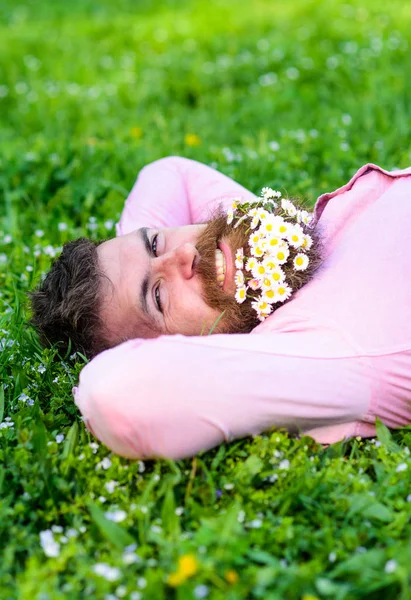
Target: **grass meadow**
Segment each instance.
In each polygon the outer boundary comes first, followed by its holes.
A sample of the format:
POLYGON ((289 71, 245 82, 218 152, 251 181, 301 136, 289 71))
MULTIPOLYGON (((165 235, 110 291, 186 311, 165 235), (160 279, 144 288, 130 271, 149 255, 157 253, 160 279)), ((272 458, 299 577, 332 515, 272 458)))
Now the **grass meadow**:
POLYGON ((223 445, 187 461, 131 461, 114 455, 87 432, 70 393, 84 362, 41 348, 28 323, 27 293, 45 272, 65 241, 86 235, 96 239, 111 236, 129 190, 143 165, 166 155, 182 155, 212 165, 257 193, 264 184, 304 198, 310 208, 321 193, 339 188, 367 161, 392 169, 411 165, 411 3, 400 0, 327 1, 311 0, 155 0, 19 0, 1 0, 0 13, 0 596, 1 600, 123 599, 298 600, 405 600, 411 598, 411 427, 390 433, 381 423, 376 439, 351 441, 324 448, 308 437, 296 438, 278 430, 223 445))

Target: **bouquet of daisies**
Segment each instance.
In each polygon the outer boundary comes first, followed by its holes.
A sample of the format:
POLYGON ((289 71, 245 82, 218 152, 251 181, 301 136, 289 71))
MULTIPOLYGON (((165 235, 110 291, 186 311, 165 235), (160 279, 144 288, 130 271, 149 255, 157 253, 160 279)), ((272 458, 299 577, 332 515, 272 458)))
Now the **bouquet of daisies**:
MULTIPOLYGON (((248 248, 237 248, 235 264, 237 270, 235 275, 236 289, 235 300, 241 304, 249 297, 260 321, 264 321, 274 310, 274 305, 287 301, 293 292, 306 282, 307 278, 301 276, 310 266, 310 250, 313 244, 313 238, 308 232, 312 218, 309 212, 299 208, 288 199, 282 197, 281 193, 268 187, 263 187, 260 198, 250 202, 241 202, 240 198, 234 200, 231 208, 227 212, 227 224, 233 224, 235 229, 242 224, 249 231, 248 248)), ((315 261, 317 266, 318 258, 316 246, 315 261)))

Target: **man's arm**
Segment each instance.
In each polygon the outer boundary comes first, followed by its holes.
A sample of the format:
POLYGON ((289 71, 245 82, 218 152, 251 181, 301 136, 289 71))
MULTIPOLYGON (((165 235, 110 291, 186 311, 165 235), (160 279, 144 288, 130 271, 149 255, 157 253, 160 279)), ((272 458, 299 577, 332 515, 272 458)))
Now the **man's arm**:
POLYGON ((245 188, 228 177, 208 166, 186 158, 172 156, 161 159, 147 165, 140 172, 133 188, 127 200, 117 228, 117 235, 126 234, 142 226, 151 227, 177 227, 207 221, 211 210, 221 203, 226 207, 231 204, 229 198, 240 195, 247 199, 255 196, 245 188))
POLYGON ((165 336, 152 340, 132 340, 98 355, 81 371, 79 387, 74 389, 75 399, 91 432, 114 452, 130 458, 186 458, 225 442, 265 431, 273 426, 284 427, 291 431, 304 431, 339 423, 352 423, 366 414, 369 407, 371 389, 368 359, 357 356, 342 338, 330 331, 298 330, 298 324, 295 330, 287 333, 272 332, 242 335, 215 335, 204 337, 165 336))

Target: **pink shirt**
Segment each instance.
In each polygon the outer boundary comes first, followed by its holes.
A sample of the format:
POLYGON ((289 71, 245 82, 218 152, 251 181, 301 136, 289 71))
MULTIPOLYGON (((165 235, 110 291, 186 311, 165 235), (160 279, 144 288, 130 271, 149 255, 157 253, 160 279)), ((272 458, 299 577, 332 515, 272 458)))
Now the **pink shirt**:
MULTIPOLYGON (((315 206, 314 218, 321 228, 325 242, 325 260, 313 280, 249 334, 214 335, 205 337, 165 336, 152 340, 134 339, 96 356, 81 372, 79 386, 73 390, 76 403, 92 433, 116 453, 131 458, 165 457, 179 459, 247 435, 260 433, 274 426, 309 435, 321 443, 330 443, 352 436, 375 436, 375 417, 379 418, 390 427, 401 427, 411 422, 411 169, 389 172, 370 164, 362 167, 348 183, 333 193, 321 195, 315 206)), ((222 200, 228 206, 230 196, 241 194, 245 197, 252 195, 235 182, 207 166, 184 158, 170 157, 152 163, 142 170, 126 203, 117 231, 119 236, 141 226, 168 227, 203 222, 214 204, 222 200)))

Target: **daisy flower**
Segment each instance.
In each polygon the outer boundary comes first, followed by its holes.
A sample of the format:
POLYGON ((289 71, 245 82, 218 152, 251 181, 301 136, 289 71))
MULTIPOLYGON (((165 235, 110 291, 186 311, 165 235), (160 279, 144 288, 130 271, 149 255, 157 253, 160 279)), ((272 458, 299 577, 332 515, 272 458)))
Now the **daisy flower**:
POLYGON ((287 238, 290 245, 294 247, 294 248, 298 248, 302 246, 304 242, 304 234, 303 230, 301 226, 297 224, 296 223, 290 231, 287 238))
POLYGON ((236 301, 240 304, 244 302, 246 298, 246 286, 244 285, 238 288, 236 293, 235 296, 236 301))
POLYGON ((280 283, 284 282, 285 278, 285 273, 281 267, 277 266, 269 275, 273 282, 278 283, 280 283))
POLYGON ((257 313, 259 318, 263 318, 262 320, 268 316, 272 312, 273 308, 271 304, 261 298, 257 301, 252 303, 252 307, 256 310, 257 313))
POLYGON ((278 248, 282 240, 283 239, 278 236, 272 235, 273 236, 268 236, 266 239, 266 243, 267 251, 270 255, 274 253, 278 248))
POLYGON ((262 300, 269 304, 271 304, 277 302, 278 298, 277 297, 277 292, 275 288, 271 287, 268 289, 264 290, 263 294, 262 295, 262 300))
POLYGON ((307 251, 311 248, 313 241, 311 237, 307 234, 305 234, 304 237, 304 241, 301 247, 303 250, 307 251))
POLYGON ((278 229, 278 233, 281 237, 286 238, 288 235, 293 225, 283 220, 283 222, 279 225, 278 229))
POLYGON ((266 200, 271 200, 276 199, 281 197, 281 192, 271 189, 273 188, 267 187, 263 187, 262 190, 261 194, 265 201, 266 200))
POLYGON ((273 253, 273 255, 278 263, 279 265, 284 264, 287 260, 289 256, 289 251, 288 244, 285 243, 284 245, 280 245, 277 250, 273 253))
POLYGON ((297 215, 297 209, 294 204, 290 201, 286 199, 282 199, 281 202, 281 206, 283 210, 288 214, 286 215, 293 217, 297 215))
POLYGON ((260 286, 262 289, 263 290, 267 290, 272 288, 274 283, 272 278, 268 275, 259 280, 261 281, 260 286))
POLYGON ((260 288, 260 279, 258 278, 254 278, 248 281, 248 287, 253 290, 255 291, 260 288))
POLYGON ((251 234, 249 238, 249 246, 252 247, 253 247, 260 243, 260 242, 262 238, 260 233, 258 232, 254 232, 256 233, 251 234))
POLYGON ((295 256, 295 257, 293 262, 295 271, 296 270, 305 270, 307 267, 309 263, 309 259, 306 254, 300 253, 295 256))
POLYGON ((237 249, 235 261, 235 265, 237 269, 243 269, 244 263, 244 253, 243 248, 238 248, 240 249, 237 249))
POLYGON ((262 241, 260 244, 255 246, 251 248, 251 254, 257 258, 261 258, 264 254, 265 252, 264 248, 264 244, 262 241))
POLYGON ((298 223, 302 223, 301 222, 307 225, 308 225, 311 219, 311 216, 309 212, 305 210, 299 210, 297 213, 297 219, 298 223))
POLYGON ((263 259, 262 263, 266 269, 267 272, 271 272, 278 266, 277 263, 273 257, 274 256, 268 255, 263 259))
POLYGON ((256 266, 257 262, 258 262, 256 258, 252 257, 251 257, 247 260, 245 268, 246 270, 246 271, 250 272, 256 266))
POLYGON ((267 269, 263 263, 263 262, 256 261, 256 264, 252 270, 252 274, 254 278, 263 278, 267 273, 267 269))
POLYGON ((276 290, 277 294, 277 300, 281 302, 283 302, 289 298, 291 296, 292 292, 292 288, 286 283, 283 283, 279 284, 276 290))
POLYGON ((237 270, 235 276, 235 281, 237 288, 240 287, 244 287, 244 275, 242 270, 237 270))
POLYGON ((234 211, 230 209, 227 212, 227 224, 231 224, 233 220, 234 216, 234 211))

